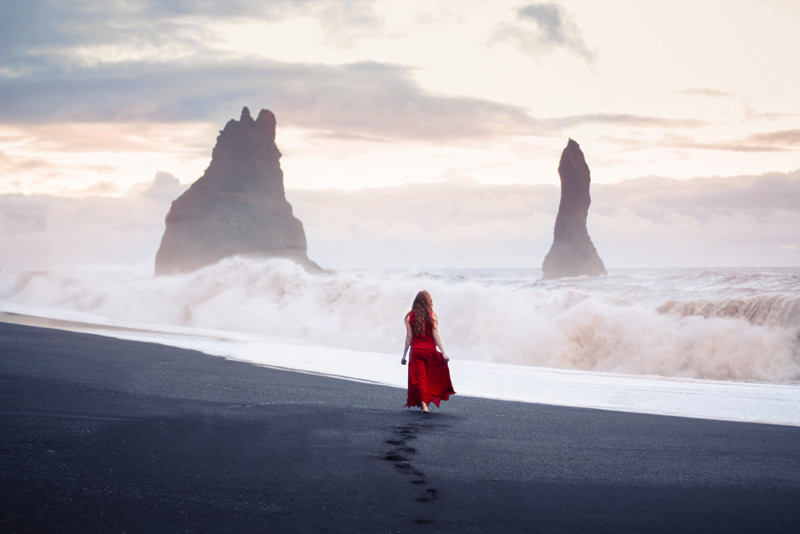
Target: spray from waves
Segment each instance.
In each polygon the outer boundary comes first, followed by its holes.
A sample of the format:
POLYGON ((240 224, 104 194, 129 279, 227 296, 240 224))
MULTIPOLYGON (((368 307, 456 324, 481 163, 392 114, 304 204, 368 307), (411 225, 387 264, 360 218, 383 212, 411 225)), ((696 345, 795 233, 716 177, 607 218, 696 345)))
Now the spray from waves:
POLYGON ((658 312, 676 314, 682 316, 722 317, 729 317, 743 319, 752 324, 790 327, 800 324, 800 298, 782 295, 760 295, 751 297, 708 300, 676 301, 668 301, 658 308, 658 312))
MULTIPOLYGON (((632 281, 626 277, 551 283, 454 273, 346 272, 320 275, 310 274, 290 262, 232 258, 190 274, 159 278, 123 276, 119 273, 0 273, 0 301, 69 320, 76 311, 100 319, 243 332, 299 339, 321 345, 400 354, 405 334, 402 319, 418 289, 432 292, 448 354, 455 359, 470 359, 585 370, 680 377, 785 382, 800 381, 800 346, 796 296, 757 295, 726 300, 718 290, 715 297, 682 302, 663 295, 681 293, 677 278, 669 278, 669 290, 644 299, 641 280, 632 281)), ((695 291, 699 284, 694 278, 689 283, 695 291)))

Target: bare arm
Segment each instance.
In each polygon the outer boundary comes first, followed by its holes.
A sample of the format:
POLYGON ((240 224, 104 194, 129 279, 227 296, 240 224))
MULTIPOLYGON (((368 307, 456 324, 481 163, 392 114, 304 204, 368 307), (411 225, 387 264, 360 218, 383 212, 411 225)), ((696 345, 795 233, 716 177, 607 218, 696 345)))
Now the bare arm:
POLYGON ((432 335, 435 342, 437 346, 438 346, 445 361, 449 361, 450 359, 446 354, 439 334, 438 325, 438 318, 434 313, 432 316, 432 335))
POLYGON ((404 321, 406 328, 406 332, 405 345, 403 353, 401 360, 401 364, 404 365, 406 364, 406 355, 410 346, 412 339, 412 332, 410 322, 410 313, 406 315, 404 321))

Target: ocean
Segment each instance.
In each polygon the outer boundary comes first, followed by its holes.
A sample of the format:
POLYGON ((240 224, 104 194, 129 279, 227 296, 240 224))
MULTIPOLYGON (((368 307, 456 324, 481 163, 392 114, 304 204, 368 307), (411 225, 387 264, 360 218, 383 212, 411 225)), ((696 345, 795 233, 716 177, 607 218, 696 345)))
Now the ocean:
POLYGON ((405 375, 399 364, 405 333, 403 318, 416 292, 424 288, 432 294, 445 347, 452 360, 453 379, 459 393, 526 401, 695 416, 776 422, 769 411, 787 414, 777 421, 800 425, 800 268, 662 269, 611 269, 608 276, 542 281, 539 269, 353 270, 310 274, 291 262, 236 257, 188 274, 154 277, 149 273, 94 269, 53 272, 0 271, 0 312, 72 322, 72 329, 193 348, 226 357, 403 387, 405 375), (740 399, 773 398, 779 405, 755 406, 751 415, 737 415, 732 403, 738 402, 740 413, 750 413, 740 399), (719 401, 721 412, 708 412, 710 396, 700 400, 686 388, 708 393, 719 401), (667 396, 658 401, 657 390, 667 396))

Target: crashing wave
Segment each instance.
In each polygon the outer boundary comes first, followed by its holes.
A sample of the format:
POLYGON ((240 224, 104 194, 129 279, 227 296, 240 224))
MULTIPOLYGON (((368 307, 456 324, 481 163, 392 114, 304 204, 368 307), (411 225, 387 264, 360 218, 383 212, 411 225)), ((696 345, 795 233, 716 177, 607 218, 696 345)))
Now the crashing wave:
POLYGON ((672 314, 683 316, 722 317, 743 319, 755 325, 778 326, 800 328, 800 298, 781 295, 758 295, 758 296, 717 300, 668 301, 658 308, 659 313, 672 314))
POLYGON ((721 286, 711 298, 681 302, 676 298, 698 291, 698 278, 667 270, 645 279, 635 274, 553 283, 530 283, 530 276, 524 273, 503 279, 503 273, 438 272, 430 273, 372 271, 311 274, 289 261, 231 258, 192 273, 154 278, 113 273, 25 273, 0 271, 0 312, 4 305, 68 317, 76 313, 120 322, 176 326, 298 339, 318 345, 396 354, 402 350, 404 331, 402 319, 418 289, 431 291, 442 328, 442 338, 453 360, 467 359, 593 371, 728 380, 791 382, 800 381, 800 344, 797 319, 799 295, 789 287, 783 295, 774 293, 779 283, 765 276, 756 281, 772 291, 745 297, 724 297, 731 290, 721 286))

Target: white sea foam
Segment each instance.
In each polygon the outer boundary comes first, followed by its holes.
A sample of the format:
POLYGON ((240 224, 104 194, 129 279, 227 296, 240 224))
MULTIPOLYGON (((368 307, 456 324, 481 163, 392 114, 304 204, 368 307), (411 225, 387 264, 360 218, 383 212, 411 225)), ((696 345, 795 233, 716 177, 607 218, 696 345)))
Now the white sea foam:
POLYGON ((536 271, 345 272, 313 275, 288 262, 232 258, 191 274, 155 278, 114 272, 30 273, 0 271, 0 310, 99 323, 191 328, 297 339, 320 346, 400 355, 404 334, 402 318, 417 290, 425 288, 432 292, 447 350, 456 359, 604 372, 728 380, 800 382, 800 322, 797 311, 800 300, 800 270, 712 270, 618 271, 606 277, 541 282, 536 271))
MULTIPOLYGON (((649 377, 553 369, 509 364, 459 360, 451 360, 450 367, 453 380, 459 395, 556 405, 697 418, 800 426, 800 386, 649 377)), ((373 382, 404 389, 406 385, 406 367, 401 366, 396 355, 333 348, 250 335, 172 327, 158 332, 129 332, 88 328, 98 333, 131 340, 156 342, 271 367, 286 368, 352 380, 373 382)), ((405 401, 405 391, 398 391, 396 397, 398 409, 405 401)))

